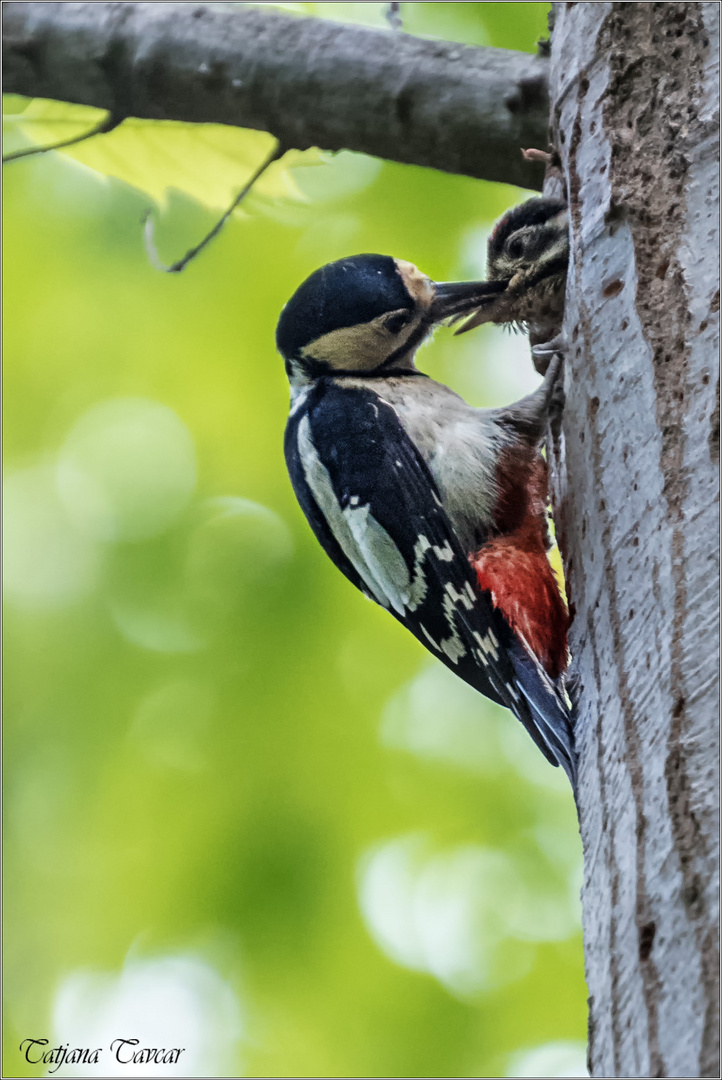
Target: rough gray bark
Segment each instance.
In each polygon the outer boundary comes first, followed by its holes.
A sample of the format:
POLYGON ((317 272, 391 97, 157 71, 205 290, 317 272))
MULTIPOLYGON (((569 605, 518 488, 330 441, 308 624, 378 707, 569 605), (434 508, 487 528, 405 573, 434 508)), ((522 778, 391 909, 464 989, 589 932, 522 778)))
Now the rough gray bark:
POLYGON ((590 1070, 594 1076, 719 1077, 718 1010, 718 534, 719 378, 718 182, 719 6, 715 3, 555 4, 551 87, 553 126, 572 209, 572 254, 564 329, 570 344, 564 438, 556 459, 557 518, 575 615, 571 646, 582 689, 578 727, 581 755, 579 806, 586 865, 583 896, 586 967, 590 999, 590 1070))
POLYGON ((271 132, 287 148, 349 149, 398 161, 539 190, 543 177, 541 165, 522 160, 520 147, 546 147, 548 132, 547 58, 497 49, 472 47, 256 9, 207 4, 159 3, 26 3, 3 4, 4 91, 101 107, 121 116, 234 125, 271 132))

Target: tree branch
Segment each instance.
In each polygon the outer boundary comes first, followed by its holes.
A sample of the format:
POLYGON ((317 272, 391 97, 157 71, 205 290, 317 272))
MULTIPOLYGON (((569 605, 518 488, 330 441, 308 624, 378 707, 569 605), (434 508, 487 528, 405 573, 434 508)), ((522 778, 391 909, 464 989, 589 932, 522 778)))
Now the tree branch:
POLYGON ((213 5, 173 3, 24 3, 3 4, 4 91, 100 107, 122 116, 239 126, 270 132, 286 147, 354 150, 392 160, 540 190, 544 167, 522 159, 520 147, 547 145, 548 130, 547 58, 510 51, 468 46, 250 8, 221 9, 213 5))

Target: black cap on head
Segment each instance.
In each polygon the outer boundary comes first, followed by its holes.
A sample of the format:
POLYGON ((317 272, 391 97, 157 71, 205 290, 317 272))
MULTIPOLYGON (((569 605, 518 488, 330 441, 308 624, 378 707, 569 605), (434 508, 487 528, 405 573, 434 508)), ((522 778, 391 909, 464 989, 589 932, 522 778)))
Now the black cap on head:
POLYGON ((309 276, 299 287, 283 309, 276 330, 276 342, 279 352, 288 359, 298 356, 301 349, 331 331, 368 322, 387 312, 413 307, 414 302, 409 295, 392 257, 373 254, 363 254, 342 259, 322 267, 309 276))
POLYGON ((488 250, 490 259, 501 253, 507 239, 515 232, 523 227, 541 225, 566 209, 566 203, 562 200, 544 197, 537 197, 528 200, 507 212, 496 224, 489 239, 488 250))

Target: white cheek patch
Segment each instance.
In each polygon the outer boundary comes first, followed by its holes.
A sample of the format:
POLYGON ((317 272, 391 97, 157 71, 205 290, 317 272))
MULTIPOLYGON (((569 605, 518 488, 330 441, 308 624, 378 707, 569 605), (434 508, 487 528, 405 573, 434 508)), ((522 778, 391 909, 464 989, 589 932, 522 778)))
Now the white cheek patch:
POLYGON ((403 346, 419 325, 420 317, 417 313, 404 329, 397 333, 390 333, 386 326, 386 320, 391 313, 386 313, 368 322, 348 327, 338 328, 316 339, 301 350, 301 356, 305 359, 321 361, 337 371, 358 372, 373 370, 385 361, 392 353, 403 346))
POLYGON ((356 371, 371 370, 381 364, 394 346, 388 334, 384 333, 381 325, 375 327, 372 322, 348 327, 338 328, 318 338, 302 349, 300 354, 305 358, 323 362, 336 369, 356 371))

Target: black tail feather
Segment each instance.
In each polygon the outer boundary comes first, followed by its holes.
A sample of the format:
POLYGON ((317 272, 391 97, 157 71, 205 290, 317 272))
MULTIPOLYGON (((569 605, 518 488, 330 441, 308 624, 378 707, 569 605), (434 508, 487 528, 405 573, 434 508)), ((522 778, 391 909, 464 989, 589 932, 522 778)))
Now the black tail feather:
POLYGON ((517 685, 523 696, 526 707, 514 711, 549 761, 556 765, 561 765, 566 773, 575 792, 577 780, 577 757, 574 745, 574 735, 569 706, 550 680, 544 678, 532 660, 521 651, 512 657, 517 679, 517 685))

